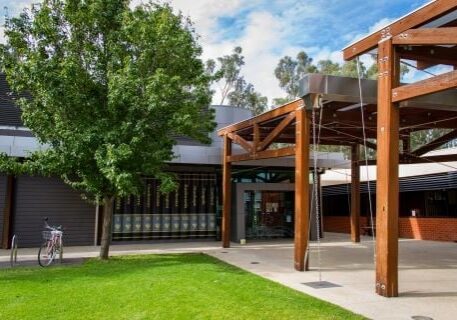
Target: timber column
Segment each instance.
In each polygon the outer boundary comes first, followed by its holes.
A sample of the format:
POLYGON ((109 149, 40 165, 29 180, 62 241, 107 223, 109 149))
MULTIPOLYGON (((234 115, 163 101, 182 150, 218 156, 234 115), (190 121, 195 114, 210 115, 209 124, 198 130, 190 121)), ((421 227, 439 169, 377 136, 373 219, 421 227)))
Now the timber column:
POLYGON ((387 297, 398 297, 398 217, 399 195, 398 167, 399 161, 399 110, 397 105, 392 102, 392 88, 399 86, 399 61, 392 43, 392 38, 379 42, 378 57, 378 67, 379 71, 378 90, 377 147, 377 178, 376 211, 376 291, 379 295, 387 297))
POLYGON ((296 111, 296 126, 295 165, 295 216, 294 255, 294 266, 297 271, 305 271, 305 255, 308 246, 309 228, 309 207, 310 209, 309 199, 309 138, 310 126, 305 107, 302 107, 296 111))
POLYGON ((222 217, 222 245, 225 249, 230 247, 231 230, 230 232, 231 216, 231 206, 232 202, 231 195, 231 163, 230 158, 232 151, 232 140, 225 133, 223 140, 223 163, 222 184, 223 182, 222 189, 223 210, 222 217))
POLYGON ((351 227, 351 238, 352 242, 356 243, 360 242, 360 167, 359 163, 360 153, 360 149, 358 144, 351 146, 351 203, 350 201, 351 209, 350 207, 351 213, 350 219, 351 227))

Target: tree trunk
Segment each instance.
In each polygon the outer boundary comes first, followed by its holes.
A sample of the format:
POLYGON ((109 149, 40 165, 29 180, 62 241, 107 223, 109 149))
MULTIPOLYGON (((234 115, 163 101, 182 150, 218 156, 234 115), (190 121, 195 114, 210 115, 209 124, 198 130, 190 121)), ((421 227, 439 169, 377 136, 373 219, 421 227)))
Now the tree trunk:
POLYGON ((100 259, 107 260, 109 256, 109 248, 111 240, 112 222, 113 209, 114 199, 113 197, 103 197, 103 223, 101 240, 100 255, 100 259))

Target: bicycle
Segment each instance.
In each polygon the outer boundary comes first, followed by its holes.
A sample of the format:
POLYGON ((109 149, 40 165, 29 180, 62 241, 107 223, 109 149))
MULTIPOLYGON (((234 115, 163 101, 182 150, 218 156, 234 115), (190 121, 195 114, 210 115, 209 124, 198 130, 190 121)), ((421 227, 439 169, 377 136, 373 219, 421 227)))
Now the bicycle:
POLYGON ((11 248, 10 259, 10 263, 11 267, 14 267, 16 265, 17 261, 17 251, 18 243, 17 236, 15 235, 13 235, 11 242, 11 248))
POLYGON ((62 227, 49 226, 47 222, 48 218, 44 218, 44 228, 48 230, 42 231, 43 241, 38 253, 38 262, 40 266, 45 267, 49 266, 53 262, 57 255, 59 255, 59 260, 62 264, 63 250, 63 241, 62 243, 63 234, 62 227))

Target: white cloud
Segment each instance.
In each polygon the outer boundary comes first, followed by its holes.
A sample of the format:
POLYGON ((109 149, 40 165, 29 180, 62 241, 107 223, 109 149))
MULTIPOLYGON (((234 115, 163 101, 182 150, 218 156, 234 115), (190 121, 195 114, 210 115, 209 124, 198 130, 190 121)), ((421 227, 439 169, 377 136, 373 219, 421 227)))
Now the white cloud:
MULTIPOLYGON (((253 83, 257 90, 268 97, 270 101, 274 98, 284 96, 284 92, 279 88, 277 80, 274 76, 274 70, 280 58, 285 55, 294 56, 302 50, 308 53, 316 62, 323 59, 330 59, 336 62, 343 63, 342 52, 335 49, 335 44, 332 34, 336 37, 339 30, 329 24, 328 17, 335 14, 325 9, 329 2, 302 1, 292 0, 272 0, 268 2, 261 0, 163 0, 168 2, 176 9, 191 17, 197 32, 200 36, 199 41, 203 48, 203 59, 215 58, 229 54, 235 46, 242 46, 246 64, 243 69, 243 74, 248 82, 253 83), (219 22, 221 18, 228 18, 233 19, 233 23, 239 27, 234 34, 226 34, 234 30, 221 29, 219 22)), ((369 28, 366 32, 372 32, 390 23, 393 19, 383 18, 369 28)), ((339 39, 344 38, 348 42, 364 35, 360 34, 355 37, 350 28, 345 28, 347 35, 338 35, 339 39)), ((374 61, 370 56, 362 56, 361 60, 369 67, 374 61)), ((21 8, 34 0, 20 0, 21 8)), ((139 4, 144 0, 133 0, 132 6, 139 4)), ((215 95, 214 103, 219 102, 219 96, 215 95)), ((15 2, 14 7, 20 7, 15 2)))

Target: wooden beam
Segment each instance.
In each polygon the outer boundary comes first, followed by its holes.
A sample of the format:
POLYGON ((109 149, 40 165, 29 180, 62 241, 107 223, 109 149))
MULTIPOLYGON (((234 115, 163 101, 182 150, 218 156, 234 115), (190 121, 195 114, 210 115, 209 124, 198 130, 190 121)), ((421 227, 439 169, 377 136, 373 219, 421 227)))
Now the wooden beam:
POLYGON ((345 60, 350 60, 377 47, 379 42, 384 39, 397 35, 407 30, 418 27, 438 18, 456 9, 457 7, 457 0, 437 0, 411 13, 405 17, 392 23, 386 27, 352 44, 343 50, 343 55, 345 60))
POLYGON ((300 99, 298 99, 293 101, 252 118, 226 127, 218 130, 218 135, 222 136, 227 133, 237 131, 254 125, 255 123, 260 124, 266 121, 270 121, 283 115, 291 112, 295 110, 303 105, 303 101, 300 99))
POLYGON ((1 243, 1 249, 10 249, 13 232, 13 217, 14 209, 15 187, 15 180, 16 180, 14 175, 8 175, 6 179, 6 189, 4 206, 3 215, 3 229, 1 243))
POLYGON ((379 43, 378 64, 380 76, 378 82, 378 93, 377 160, 376 225, 376 292, 380 295, 387 297, 393 297, 398 296, 398 220, 399 186, 398 170, 399 158, 399 108, 392 102, 392 88, 399 84, 399 61, 395 54, 391 38, 379 43))
POLYGON ((351 226, 351 238, 352 242, 356 243, 360 242, 360 167, 358 162, 360 158, 360 150, 359 145, 353 145, 351 148, 351 203, 350 201, 351 206, 350 210, 351 214, 350 218, 351 226))
POLYGON ((457 27, 449 27, 447 28, 434 28, 412 29, 408 30, 397 35, 393 37, 393 44, 396 45, 453 45, 457 44, 457 27))
POLYGON ((400 59, 404 59, 417 61, 419 63, 417 65, 418 69, 424 68, 430 66, 441 64, 454 66, 457 65, 457 47, 451 47, 433 46, 401 46, 396 49, 400 59))
POLYGON ((228 133, 227 135, 233 142, 238 144, 239 145, 244 149, 249 152, 252 152, 253 150, 253 145, 240 136, 234 133, 228 133))
POLYGON ((285 148, 275 149, 265 150, 260 152, 254 153, 237 154, 228 157, 228 161, 231 162, 236 162, 261 159, 276 158, 282 157, 291 156, 295 155, 295 147, 283 147, 285 148))
POLYGON ((256 150, 257 150, 259 143, 260 145, 261 135, 260 128, 259 124, 255 123, 254 122, 253 129, 253 149, 256 150))
POLYGON ((258 146, 256 150, 256 151, 260 151, 264 150, 270 146, 274 141, 287 127, 295 118, 295 113, 294 111, 290 113, 268 134, 268 135, 258 146))
POLYGON ((436 149, 441 146, 452 140, 457 139, 457 129, 456 129, 438 138, 427 144, 420 147, 412 152, 410 153, 414 156, 420 156, 426 153, 436 149))
POLYGON ((309 135, 310 129, 309 118, 307 117, 305 108, 302 108, 296 111, 296 144, 295 177, 295 223, 294 228, 295 232, 294 239, 294 266, 297 271, 305 271, 305 255, 307 251, 309 234, 309 210, 310 206, 309 199, 309 194, 310 190, 309 183, 309 135))
POLYGON ((421 157, 417 156, 417 157, 412 156, 408 156, 402 159, 402 163, 409 164, 427 163, 448 162, 453 162, 457 161, 457 155, 455 154, 450 154, 448 155, 441 155, 431 156, 421 157))
POLYGON ((222 215, 222 245, 225 249, 230 247, 231 231, 230 232, 231 217, 231 202, 232 204, 231 191, 232 186, 231 179, 231 164, 228 160, 231 154, 232 150, 232 142, 230 138, 226 135, 224 135, 223 156, 222 189, 223 212, 222 215))
POLYGON ((455 70, 439 75, 435 76, 431 78, 406 85, 400 86, 395 87, 392 91, 393 101, 394 103, 418 97, 451 89, 457 88, 457 71, 455 70))

